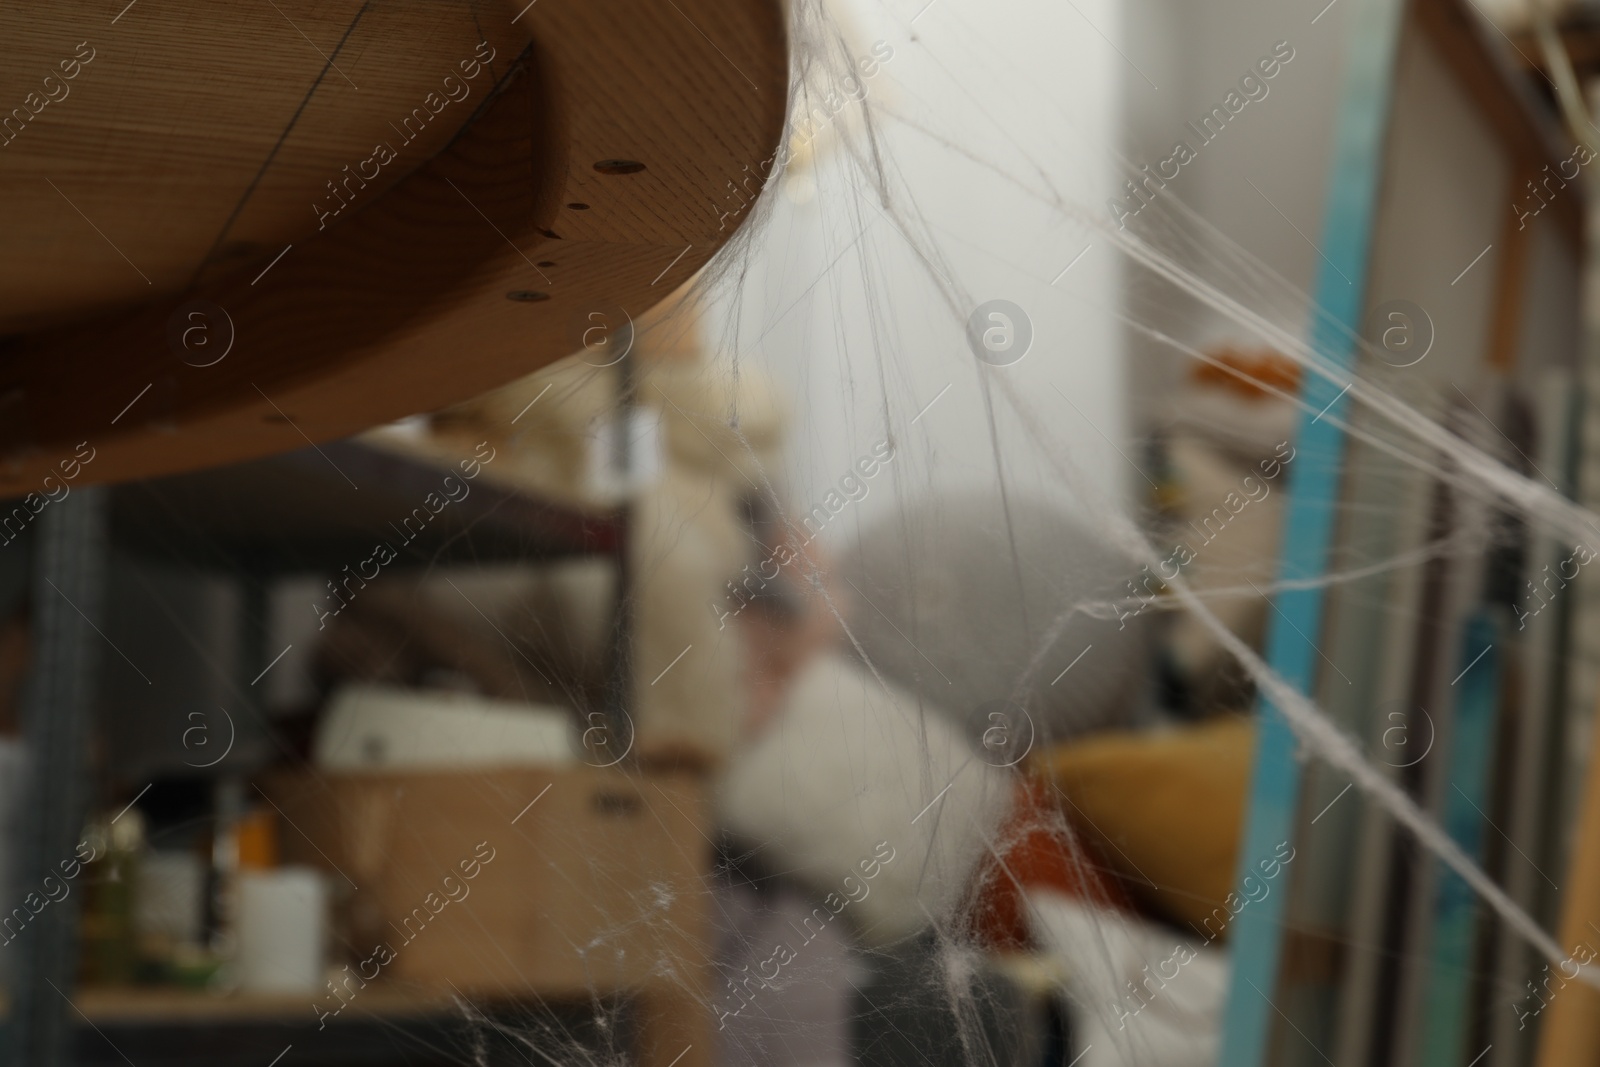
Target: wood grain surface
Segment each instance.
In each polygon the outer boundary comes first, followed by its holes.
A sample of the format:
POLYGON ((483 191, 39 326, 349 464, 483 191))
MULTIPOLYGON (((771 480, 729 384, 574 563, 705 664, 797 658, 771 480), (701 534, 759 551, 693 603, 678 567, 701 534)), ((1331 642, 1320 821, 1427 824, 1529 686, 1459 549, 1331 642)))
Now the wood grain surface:
POLYGON ((639 315, 692 275, 750 214, 733 188, 774 154, 787 102, 786 38, 778 0, 400 3, 282 0, 176 8, 139 0, 0 11, 0 108, 20 108, 7 126, 0 112, 0 331, 0 495, 34 493, 82 441, 95 450, 73 484, 123 480, 246 459, 345 436, 370 426, 465 399, 576 350, 585 327, 639 315))

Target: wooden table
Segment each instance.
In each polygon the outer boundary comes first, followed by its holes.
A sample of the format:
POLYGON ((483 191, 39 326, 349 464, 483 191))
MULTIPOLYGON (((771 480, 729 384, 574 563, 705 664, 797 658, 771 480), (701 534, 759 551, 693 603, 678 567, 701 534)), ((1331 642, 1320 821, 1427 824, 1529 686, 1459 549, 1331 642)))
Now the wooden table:
POLYGON ((371 4, 362 0, 281 0, 277 4, 135 5, 68 0, 44 14, 13 5, 0 10, 0 66, 13 74, 0 143, 0 197, 8 208, 0 246, 0 496, 30 491, 84 440, 97 450, 80 483, 123 481, 283 452, 461 401, 578 350, 587 312, 620 307, 635 319, 698 271, 754 212, 742 209, 771 170, 786 116, 789 82, 785 12, 779 0, 594 0, 582 3, 371 4))

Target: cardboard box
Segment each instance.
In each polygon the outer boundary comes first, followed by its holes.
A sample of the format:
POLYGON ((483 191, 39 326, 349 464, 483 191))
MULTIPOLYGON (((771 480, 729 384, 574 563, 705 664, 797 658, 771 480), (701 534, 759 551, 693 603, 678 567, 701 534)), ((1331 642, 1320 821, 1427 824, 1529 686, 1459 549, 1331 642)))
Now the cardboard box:
POLYGON ((281 836, 285 861, 322 867, 349 888, 341 919, 354 948, 349 964, 373 981, 458 990, 468 996, 589 996, 665 987, 689 994, 710 989, 706 881, 711 862, 704 789, 688 776, 648 776, 582 766, 547 770, 516 769, 471 773, 295 773, 276 776, 262 786, 285 820, 281 836))

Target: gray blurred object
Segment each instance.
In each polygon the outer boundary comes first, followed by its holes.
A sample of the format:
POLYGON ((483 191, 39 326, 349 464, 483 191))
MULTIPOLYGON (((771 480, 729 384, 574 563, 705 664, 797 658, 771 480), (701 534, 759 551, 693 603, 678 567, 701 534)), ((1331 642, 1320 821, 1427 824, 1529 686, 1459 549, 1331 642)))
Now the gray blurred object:
POLYGON ((869 976, 856 990, 852 1035, 853 1056, 858 1067, 967 1067, 975 1062, 995 1067, 1028 1067, 1066 1062, 1065 1057, 1046 1058, 1050 1025, 1040 1003, 989 961, 927 933, 895 946, 865 954, 863 965, 869 976))
MULTIPOLYGON (((14 851, 23 831, 23 806, 26 800, 25 788, 27 771, 26 750, 21 742, 12 738, 0 737, 0 887, 8 910, 24 898, 21 880, 15 877, 14 851)), ((0 953, 0 989, 9 988, 16 976, 14 963, 17 953, 0 953)))
MULTIPOLYGON (((848 622, 860 645, 877 669, 926 701, 959 716, 980 744, 993 721, 987 712, 1012 699, 1023 706, 1041 744, 1135 722, 1147 699, 1146 681, 1153 673, 1150 648, 1156 609, 1141 610, 1130 585, 1140 569, 1081 522, 1038 502, 1011 500, 1009 529, 999 494, 942 495, 911 504, 904 512, 867 528, 840 562, 839 572, 848 584, 842 592, 856 601, 848 622), (1019 692, 1016 688, 1058 617, 1076 604, 1127 600, 1124 620, 1074 613, 1045 651, 1029 684, 1019 692)), ((1026 738, 1013 738, 1011 745, 1021 748, 1026 738)))
POLYGON ((823 896, 807 892, 787 879, 755 880, 740 872, 728 873, 714 888, 718 925, 716 962, 718 977, 709 1007, 719 1024, 718 1064, 722 1067, 856 1067, 850 1051, 856 991, 869 974, 855 958, 845 926, 822 927, 811 941, 804 941, 805 924, 823 904, 823 896), (770 960, 777 944, 797 945, 794 958, 780 973, 781 988, 742 987, 739 983, 749 974, 761 974, 762 961, 770 960), (742 988, 752 997, 747 1004, 738 994, 742 988))
POLYGON ((102 681, 96 688, 96 708, 108 751, 115 754, 107 769, 119 782, 136 790, 158 775, 209 776, 264 757, 266 745, 255 729, 259 717, 245 712, 241 703, 239 675, 249 678, 240 664, 242 591, 236 582, 186 566, 151 561, 113 548, 109 555, 105 597, 107 619, 100 668, 102 681))
MULTIPOLYGON (((40 885, 74 857, 92 797, 87 761, 94 694, 102 648, 91 619, 104 616, 106 575, 108 494, 102 487, 85 487, 44 511, 36 522, 32 589, 34 646, 30 676, 24 688, 21 718, 29 768, 20 809, 28 813, 16 842, 12 878, 20 886, 40 885)), ((78 965, 80 893, 69 893, 30 919, 14 950, 18 955, 3 1047, 10 1063, 32 1067, 61 1067, 72 1062, 70 1000, 78 965)))

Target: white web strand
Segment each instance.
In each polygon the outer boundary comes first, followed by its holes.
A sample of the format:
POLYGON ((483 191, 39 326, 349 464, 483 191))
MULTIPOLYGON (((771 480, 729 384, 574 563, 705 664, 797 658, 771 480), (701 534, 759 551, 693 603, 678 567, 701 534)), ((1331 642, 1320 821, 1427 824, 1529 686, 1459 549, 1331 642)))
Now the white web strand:
MULTIPOLYGON (((1491 500, 1577 541, 1599 532, 1594 514, 1545 485, 1513 470, 1384 389, 1314 350, 1297 330, 1256 311, 1137 235, 1109 224, 1101 211, 1072 203, 1054 188, 1044 167, 1035 167, 1041 190, 903 115, 864 103, 863 146, 854 138, 843 139, 864 186, 848 205, 859 236, 881 215, 893 221, 959 329, 965 308, 972 303, 940 253, 932 230, 884 155, 873 124, 873 111, 887 114, 997 176, 1015 190, 1080 223, 1125 253, 1131 262, 1268 343, 1308 372, 1348 391, 1348 398, 1415 443, 1411 448, 1331 414, 1326 418, 1350 435, 1473 496, 1491 500)), ((1364 757, 1358 746, 1311 699, 1291 686, 1209 609, 1205 600, 1229 594, 1226 588, 1199 593, 1180 578, 1166 581, 1179 605, 1193 613, 1253 679, 1284 717, 1307 750, 1343 773, 1430 852, 1462 878, 1515 933, 1557 966, 1570 962, 1559 944, 1493 880, 1407 793, 1364 757)), ((1180 240, 1186 224, 1213 237, 1224 251, 1222 268, 1261 288, 1264 303, 1275 297, 1313 317, 1324 313, 1168 194, 1156 214, 1173 222, 1180 240)), ((1093 493, 1093 483, 1053 446, 1006 375, 984 371, 981 381, 991 434, 995 423, 991 387, 1002 393, 1027 425, 1042 457, 1082 493, 1093 493)), ((1139 527, 1109 500, 1099 499, 1089 508, 1114 542, 1126 545, 1135 559, 1155 567, 1163 559, 1139 527)), ((1418 563, 1459 543, 1447 538, 1380 564, 1339 575, 1275 583, 1273 589, 1310 588, 1418 563)), ((840 50, 837 34, 828 34, 826 47, 818 44, 824 19, 803 4, 812 55, 797 67, 796 95, 803 98, 829 52, 840 50)), ((747 225, 738 241, 717 262, 715 274, 737 289, 745 280, 754 225, 747 225)), ((1177 352, 1218 365, 1211 357, 1144 323, 1110 309, 1130 327, 1177 352)), ((1017 689, 1025 688, 1071 613, 1105 606, 1078 604, 1052 622, 1017 689)), ((815 572, 810 576, 869 670, 883 681, 815 572)), ((883 351, 875 351, 875 372, 887 424, 893 427, 883 351)), ((863 277, 869 276, 865 250, 853 241, 828 266, 853 253, 863 261, 863 277)), ((1306 410, 1311 407, 1293 394, 1258 381, 1261 388, 1306 410)), ((762 490, 782 513, 782 501, 762 470, 762 490)), ((1007 484, 998 441, 990 436, 1000 483, 1007 484)), ((1600 988, 1600 973, 1585 965, 1583 979, 1600 988)), ((1344 331, 1351 348, 1365 349, 1365 343, 1344 331)), ((729 373, 737 375, 740 358, 730 360, 729 373)))
MULTIPOLYGON (((1531 946, 1557 967, 1570 963, 1569 955, 1528 912, 1513 901, 1417 803, 1364 757, 1356 743, 1346 736, 1312 700, 1293 687, 1223 623, 1181 577, 1166 582, 1176 596, 1230 653, 1282 713, 1303 745, 1331 766, 1346 773, 1358 788, 1414 834, 1419 843, 1452 869, 1531 946)), ((1116 542, 1127 545, 1136 559, 1156 567, 1163 558, 1151 541, 1108 500, 1100 500, 1095 510, 1106 533, 1116 542)), ((1093 493, 1092 482, 1054 459, 1063 476, 1093 493)), ((1580 973, 1588 983, 1600 990, 1600 968, 1586 963, 1580 973)), ((1027 410, 1020 396, 1009 394, 1018 412, 1027 410)), ((1002 387, 1009 391, 1009 383, 1002 379, 1002 387)))
MULTIPOLYGON (((1289 685, 1207 608, 1202 597, 1179 578, 1168 582, 1183 605, 1195 614, 1280 708, 1302 742, 1326 762, 1348 774, 1358 787, 1416 835, 1420 843, 1459 874, 1519 935, 1557 966, 1568 962, 1567 952, 1524 910, 1514 902, 1414 800, 1373 766, 1313 701, 1289 685)), ((1356 435, 1401 460, 1420 467, 1475 495, 1495 498, 1520 513, 1533 515, 1576 540, 1596 531, 1595 515, 1545 486, 1512 470, 1399 400, 1350 373, 1349 396, 1417 438, 1420 448, 1412 453, 1367 433, 1356 435), (1429 455, 1450 454, 1454 467, 1431 461, 1429 455)), ((1133 260, 1276 346, 1306 369, 1338 384, 1341 374, 1296 335, 1256 313, 1151 248, 1133 234, 1114 228, 1096 213, 1072 207, 1069 212, 1122 248, 1133 260)), ((1117 516, 1112 525, 1116 540, 1137 547, 1138 561, 1157 567, 1163 558, 1135 525, 1122 516, 1108 499, 1093 511, 1117 516)), ((1600 989, 1600 970, 1586 964, 1582 972, 1586 980, 1600 989)), ((1026 410, 1021 398, 1008 390, 1009 381, 1000 375, 1001 389, 1007 389, 1015 411, 1026 410)), ((942 272, 931 272, 948 302, 951 298, 942 272)), ((1081 475, 1070 480, 1082 490, 1093 484, 1081 475)), ((1013 183, 1030 195, 1039 195, 1020 182, 1013 183)), ((1049 646, 1048 641, 1040 645, 1040 656, 1049 646)))

